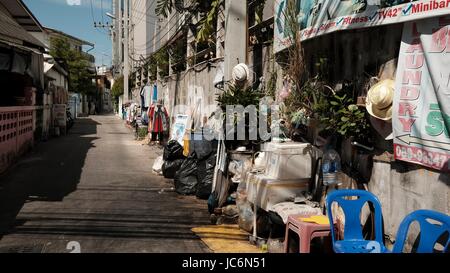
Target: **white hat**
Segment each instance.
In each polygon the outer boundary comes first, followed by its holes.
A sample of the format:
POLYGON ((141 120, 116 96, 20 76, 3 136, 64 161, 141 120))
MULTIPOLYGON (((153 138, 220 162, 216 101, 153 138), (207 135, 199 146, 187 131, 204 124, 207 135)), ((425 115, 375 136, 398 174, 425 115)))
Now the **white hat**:
POLYGON ((395 82, 392 80, 383 80, 378 83, 372 87, 369 91, 367 96, 366 107, 367 110, 370 115, 378 119, 386 121, 392 121, 392 113, 394 94, 395 86, 395 82))
POLYGON ((240 83, 241 83, 248 80, 249 74, 250 74, 249 69, 247 65, 243 63, 241 63, 239 64, 233 68, 232 76, 234 81, 240 83))

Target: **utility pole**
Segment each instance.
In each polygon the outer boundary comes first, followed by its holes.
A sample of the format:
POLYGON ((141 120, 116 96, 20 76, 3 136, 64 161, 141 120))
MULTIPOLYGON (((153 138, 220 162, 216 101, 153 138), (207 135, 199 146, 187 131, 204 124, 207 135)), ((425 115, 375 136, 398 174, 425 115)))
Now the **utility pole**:
POLYGON ((225 38, 225 54, 224 58, 225 68, 225 81, 231 80, 233 67, 240 63, 247 63, 247 43, 248 39, 247 12, 247 1, 239 1, 225 0, 225 7, 226 28, 225 38))
POLYGON ((124 90, 124 102, 128 102, 129 100, 129 67, 129 15, 129 4, 128 0, 124 0, 124 25, 125 23, 124 30, 125 34, 124 41, 124 90))
MULTIPOLYGON (((118 24, 118 56, 119 54, 118 63, 122 68, 123 58, 123 14, 122 12, 123 8, 122 4, 122 0, 116 0, 119 4, 118 13, 118 17, 116 13, 116 16, 118 24)), ((121 75, 123 73, 122 69, 121 67, 120 71, 121 75)))

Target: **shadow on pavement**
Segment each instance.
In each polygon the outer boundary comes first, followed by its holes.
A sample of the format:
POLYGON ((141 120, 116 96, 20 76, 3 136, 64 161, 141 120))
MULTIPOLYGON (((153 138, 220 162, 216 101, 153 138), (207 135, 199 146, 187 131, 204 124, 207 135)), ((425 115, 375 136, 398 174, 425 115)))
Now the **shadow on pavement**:
POLYGON ((33 151, 22 159, 12 168, 0 177, 0 238, 9 232, 14 225, 16 217, 26 202, 35 201, 62 201, 66 196, 75 191, 80 181, 81 174, 88 151, 94 147, 93 143, 97 138, 96 136, 98 123, 91 119, 77 119, 74 126, 67 136, 57 138, 53 139, 48 142, 38 144, 33 151))

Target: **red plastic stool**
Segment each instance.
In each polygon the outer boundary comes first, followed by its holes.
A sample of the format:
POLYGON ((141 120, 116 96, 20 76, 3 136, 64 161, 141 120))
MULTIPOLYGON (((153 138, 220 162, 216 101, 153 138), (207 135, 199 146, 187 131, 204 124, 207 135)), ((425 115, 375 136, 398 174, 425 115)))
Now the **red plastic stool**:
POLYGON ((330 225, 322 225, 314 223, 310 223, 301 221, 300 218, 306 218, 312 215, 290 215, 286 227, 285 241, 284 243, 285 253, 289 253, 289 231, 293 231, 298 235, 300 240, 299 249, 299 253, 310 253, 310 247, 312 239, 322 237, 331 237, 330 225))

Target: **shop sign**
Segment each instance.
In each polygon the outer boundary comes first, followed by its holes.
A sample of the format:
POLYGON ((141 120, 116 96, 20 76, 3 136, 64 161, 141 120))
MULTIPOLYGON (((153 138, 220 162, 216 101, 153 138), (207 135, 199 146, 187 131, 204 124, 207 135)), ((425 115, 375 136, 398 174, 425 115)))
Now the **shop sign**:
POLYGON ((66 105, 64 104, 54 104, 53 107, 53 112, 54 126, 59 127, 66 127, 66 105))
MULTIPOLYGON (((300 36, 302 41, 329 33, 342 30, 364 28, 412 21, 449 14, 450 10, 450 0, 431 0, 411 1, 373 0, 357 0, 347 1, 325 0, 296 0, 296 8, 297 20, 300 26, 301 31, 300 36), (393 3, 404 2, 403 4, 395 5, 393 3)), ((290 46, 289 31, 285 18, 287 3, 293 0, 275 0, 275 14, 274 51, 278 52, 290 46)))
POLYGON ((396 92, 394 100, 393 124, 394 134, 394 150, 396 159, 421 165, 446 172, 450 171, 450 47, 450 15, 413 22, 406 23, 404 27, 396 79, 396 92))
POLYGON ((172 131, 171 140, 175 140, 179 142, 180 145, 184 146, 184 138, 186 131, 188 120, 190 118, 186 115, 177 115, 175 121, 174 126, 173 124, 172 131))

